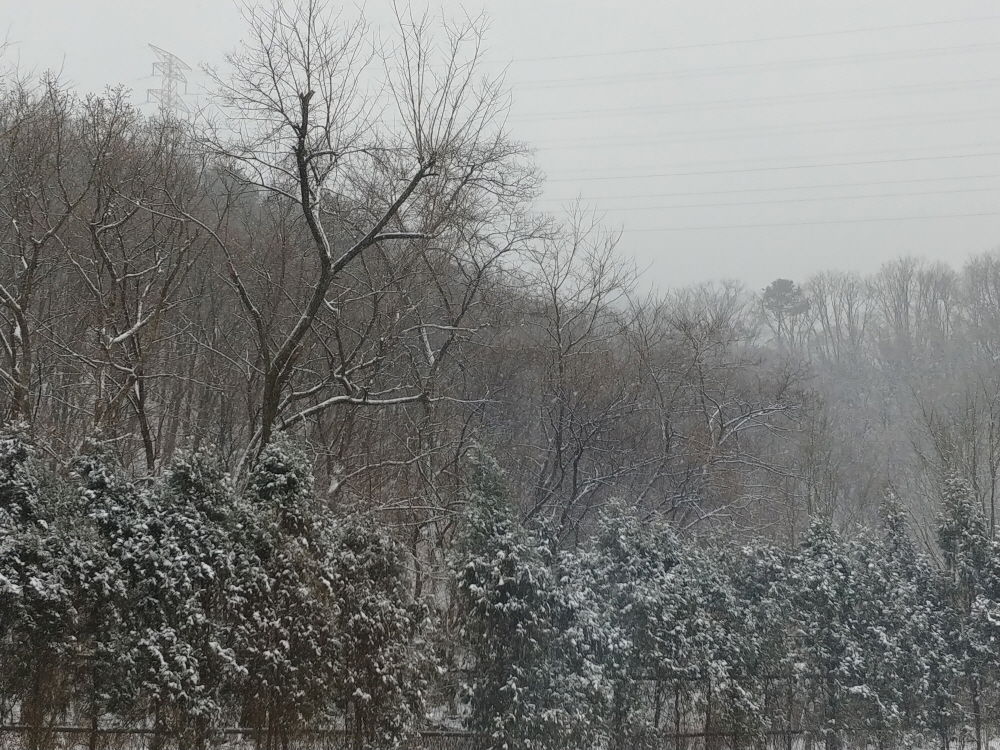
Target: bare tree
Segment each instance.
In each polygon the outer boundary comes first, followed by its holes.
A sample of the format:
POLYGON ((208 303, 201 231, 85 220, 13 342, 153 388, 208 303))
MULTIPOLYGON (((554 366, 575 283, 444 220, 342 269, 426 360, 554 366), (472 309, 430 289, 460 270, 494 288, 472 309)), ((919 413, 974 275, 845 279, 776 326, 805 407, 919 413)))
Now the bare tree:
POLYGON ((3 264, 0 273, 0 351, 2 355, 0 378, 9 394, 7 420, 32 422, 37 398, 36 338, 51 321, 51 316, 40 313, 44 291, 40 287, 45 277, 56 272, 61 264, 57 236, 91 188, 92 169, 74 159, 72 151, 76 135, 71 118, 76 99, 53 77, 45 77, 38 84, 17 80, 5 91, 0 107, 0 260, 3 264))
POLYGON ((676 462, 672 486, 663 508, 682 528, 715 518, 736 526, 752 526, 776 481, 791 472, 784 445, 796 430, 793 419, 802 403, 805 374, 802 364, 791 358, 775 358, 760 350, 751 301, 740 286, 729 284, 716 289, 710 286, 680 291, 670 303, 665 319, 668 327, 669 365, 677 388, 672 418, 683 446, 676 462))
POLYGON ((1000 254, 993 252, 973 258, 966 264, 963 275, 964 305, 968 327, 968 332, 977 351, 988 360, 996 361, 1000 356, 1000 254))
POLYGON ((85 312, 76 325, 57 334, 50 343, 68 365, 83 369, 92 384, 88 433, 117 438, 122 433, 139 433, 146 472, 152 475, 159 455, 156 398, 150 395, 152 381, 178 372, 163 361, 164 349, 177 334, 174 311, 181 300, 185 280, 205 243, 201 230, 175 209, 194 212, 204 190, 202 162, 190 156, 185 133, 168 119, 142 120, 121 91, 112 91, 103 97, 88 97, 77 116, 81 157, 94 168, 90 195, 73 209, 73 219, 59 240, 78 295, 73 305, 85 312))
POLYGON ((637 376, 627 351, 627 340, 623 335, 632 312, 628 297, 635 280, 635 268, 617 253, 618 234, 604 230, 595 216, 575 206, 563 231, 542 244, 524 282, 528 291, 522 322, 524 337, 514 327, 508 346, 520 338, 523 373, 531 375, 519 394, 510 394, 529 407, 528 417, 532 427, 512 437, 521 461, 531 472, 521 480, 529 491, 523 511, 524 519, 549 518, 563 534, 578 532, 580 525, 605 498, 607 491, 634 471, 630 442, 624 433, 630 415, 635 414, 639 393, 637 376))
MULTIPOLYGON (((227 177, 247 193, 263 190, 280 205, 294 206, 294 214, 284 214, 288 231, 282 231, 283 253, 295 256, 303 285, 286 288, 281 310, 267 307, 244 274, 266 279, 273 269, 263 265, 248 270, 235 246, 218 237, 228 256, 229 278, 253 330, 256 352, 250 369, 254 387, 254 430, 246 456, 252 459, 275 431, 303 422, 334 406, 396 406, 429 398, 420 386, 373 393, 362 381, 378 360, 370 339, 327 348, 329 364, 324 374, 300 365, 313 344, 317 321, 338 316, 342 306, 333 283, 377 248, 389 265, 438 241, 454 239, 453 226, 484 208, 513 203, 533 191, 535 176, 523 164, 523 149, 507 139, 501 126, 506 99, 498 82, 479 80, 480 28, 474 23, 443 25, 441 42, 432 39, 430 21, 398 15, 398 32, 390 46, 376 46, 366 24, 331 18, 322 2, 303 0, 294 4, 276 3, 269 9, 247 9, 250 38, 229 60, 232 78, 216 77, 226 127, 207 132, 207 139, 227 177)), ((428 342, 426 325, 412 330, 428 342)))
POLYGON ((822 272, 811 277, 806 286, 808 295, 811 301, 813 314, 818 324, 813 341, 815 353, 828 362, 846 361, 861 354, 864 350, 869 323, 871 301, 865 281, 857 274, 830 272, 822 272))

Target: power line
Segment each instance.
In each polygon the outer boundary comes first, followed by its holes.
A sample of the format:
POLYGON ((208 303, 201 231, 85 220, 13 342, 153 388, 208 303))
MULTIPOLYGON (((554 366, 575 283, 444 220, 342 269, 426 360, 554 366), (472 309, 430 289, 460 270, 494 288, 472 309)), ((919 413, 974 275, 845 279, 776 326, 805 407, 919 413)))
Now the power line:
POLYGON ((946 195, 981 192, 1000 192, 1000 186, 983 188, 963 188, 943 190, 919 191, 884 193, 875 193, 841 196, 828 196, 801 198, 776 199, 757 201, 739 201, 683 204, 683 203, 654 206, 633 206, 605 209, 616 213, 642 211, 662 211, 676 209, 768 205, 847 200, 860 200, 872 198, 906 197, 915 196, 946 195))
POLYGON ((949 214, 930 214, 911 216, 885 217, 807 221, 801 222, 784 222, 749 224, 712 225, 634 229, 623 228, 622 233, 667 232, 724 229, 776 228, 781 227, 868 223, 950 218, 958 218, 1000 216, 1000 211, 984 212, 949 214))
POLYGON ((601 181, 629 179, 643 179, 669 177, 778 171, 848 166, 857 166, 882 164, 933 161, 1000 156, 1000 152, 987 152, 985 153, 963 154, 944 156, 916 157, 893 159, 869 160, 846 162, 834 162, 819 164, 793 165, 737 169, 715 170, 629 175, 618 175, 590 177, 548 179, 548 182, 568 182, 601 181))
POLYGON ((599 138, 561 139, 554 142, 571 145, 541 146, 536 145, 546 143, 548 139, 539 139, 532 141, 535 150, 543 152, 586 149, 623 148, 671 143, 737 139, 741 138, 838 132, 846 132, 859 129, 869 129, 873 125, 886 125, 915 126, 949 124, 995 118, 1000 113, 1000 109, 970 110, 954 112, 947 116, 935 118, 923 113, 885 118, 875 118, 801 123, 796 126, 779 125, 750 128, 732 128, 709 130, 676 131, 670 135, 623 139, 621 135, 599 138))
MULTIPOLYGON (((780 161, 791 161, 807 159, 832 159, 867 156, 877 156, 898 153, 906 153, 934 151, 940 151, 940 146, 918 149, 912 148, 888 149, 884 148, 866 151, 844 152, 820 154, 815 153, 801 156, 777 156, 765 158, 747 159, 736 159, 708 162, 704 161, 682 162, 673 163, 673 167, 701 166, 718 167, 725 165, 739 165, 760 163, 769 164, 780 161)), ((990 143, 969 143, 971 144, 951 145, 952 149, 993 149, 1000 148, 1000 144, 990 143)), ((570 173, 562 173, 573 175, 565 179, 574 179, 590 173, 607 173, 607 168, 599 168, 576 170, 570 173)), ((948 158, 948 155, 937 154, 937 158, 948 158)), ((798 165, 782 165, 790 168, 798 165)))
POLYGON ((997 42, 975 44, 933 47, 887 53, 883 52, 790 60, 699 68, 676 71, 665 71, 593 77, 583 76, 558 79, 540 79, 524 84, 511 84, 514 90, 531 90, 562 89, 572 87, 655 81, 665 79, 709 76, 755 70, 779 70, 791 67, 798 69, 845 63, 898 60, 916 57, 923 58, 944 56, 950 54, 959 54, 1000 47, 997 42))
MULTIPOLYGON (((994 174, 958 176, 951 177, 917 178, 902 180, 891 180, 856 182, 825 183, 806 185, 766 188, 753 188, 729 189, 706 191, 686 191, 666 193, 648 193, 619 196, 598 196, 587 199, 592 201, 605 200, 626 200, 661 197, 679 197, 713 195, 758 193, 781 192, 844 187, 862 187, 962 180, 979 179, 991 179, 1000 177, 1000 173, 994 174)), ((536 202, 552 202, 567 203, 576 200, 576 196, 565 198, 538 198, 536 202)))
POLYGON ((962 88, 976 88, 1000 83, 1000 77, 937 82, 924 84, 910 84, 864 89, 852 89, 743 99, 721 100, 649 107, 576 110, 563 112, 539 113, 531 115, 511 115, 510 121, 585 119, 593 117, 618 116, 625 114, 650 114, 674 111, 699 110, 726 107, 734 108, 750 106, 775 105, 815 100, 845 98, 897 95, 943 88, 947 92, 962 88))
MULTIPOLYGON (((968 185, 969 181, 999 178, 1000 173, 931 178, 817 183, 788 187, 693 191, 605 197, 590 200, 626 201, 634 198, 761 195, 763 199, 706 201, 699 203, 654 206, 642 205, 608 210, 647 211, 806 203, 971 193, 996 193, 1000 187, 968 185), (824 197, 805 196, 782 197, 793 191, 848 187, 863 189, 895 185, 902 189, 824 197), (914 183, 954 185, 954 189, 910 190, 903 187, 914 183)), ((1000 77, 984 77, 959 80, 831 90, 758 97, 617 108, 596 108, 511 116, 510 121, 583 120, 616 117, 626 121, 646 115, 785 105, 846 99, 856 100, 916 95, 935 95, 938 101, 955 90, 995 89, 1000 77)), ((899 152, 914 153, 908 149, 869 151, 875 158, 852 158, 848 153, 710 163, 694 162, 690 171, 675 163, 666 168, 678 171, 636 174, 607 174, 611 170, 589 169, 590 176, 552 177, 550 184, 772 172, 825 168, 983 159, 1000 156, 994 144, 970 144, 959 146, 952 144, 940 151, 962 150, 966 152, 922 156, 893 156, 899 152), (809 163, 787 164, 792 158, 809 163)), ((1000 46, 992 43, 928 47, 918 50, 878 51, 855 55, 843 55, 646 72, 586 78, 540 79, 515 86, 515 91, 544 90, 575 85, 592 86, 710 75, 761 72, 795 67, 888 62, 903 59, 973 53, 1000 46)), ((943 125, 996 115, 996 109, 965 112, 945 112, 905 117, 857 119, 839 123, 822 122, 750 129, 700 130, 649 137, 650 144, 692 141, 708 142, 726 137, 744 139, 759 134, 765 136, 806 133, 829 133, 852 128, 893 125, 918 126, 943 125)), ((822 37, 1000 20, 998 14, 971 18, 755 38, 717 42, 524 59, 515 62, 593 58, 600 59, 615 56, 822 37)), ((745 224, 729 224, 625 230, 632 232, 741 229, 871 223, 1000 215, 1000 211, 745 224)), ((590 147, 603 142, 611 149, 623 149, 642 144, 617 138, 603 139, 578 139, 590 147)), ((580 150, 573 142, 562 139, 543 151, 580 150)), ((551 203, 557 199, 543 198, 538 203, 551 203)))
POLYGON ((747 39, 645 48, 604 52, 596 52, 567 55, 544 56, 528 58, 514 58, 509 62, 520 63, 606 57, 692 49, 698 49, 734 45, 826 37, 862 33, 876 32, 933 26, 952 25, 966 23, 975 23, 1000 19, 1000 13, 970 18, 900 24, 875 27, 867 27, 801 34, 749 38, 747 39))

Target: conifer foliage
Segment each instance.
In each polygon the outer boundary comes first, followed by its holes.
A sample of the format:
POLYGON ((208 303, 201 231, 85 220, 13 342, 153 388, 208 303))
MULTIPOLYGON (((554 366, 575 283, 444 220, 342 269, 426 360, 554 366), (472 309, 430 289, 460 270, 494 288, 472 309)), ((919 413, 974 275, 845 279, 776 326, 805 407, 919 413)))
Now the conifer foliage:
POLYGON ((586 616, 587 603, 576 596, 570 584, 558 576, 559 564, 541 537, 523 530, 513 514, 504 476, 490 456, 477 455, 469 484, 467 529, 456 556, 457 601, 461 619, 463 643, 471 654, 471 679, 468 686, 470 711, 469 726, 487 739, 491 748, 562 748, 575 739, 602 733, 594 718, 602 696, 601 676, 586 616))
POLYGON ((70 676, 62 665, 76 661, 73 647, 75 604, 71 584, 72 566, 67 564, 70 550, 53 519, 60 517, 56 488, 45 486, 32 448, 20 429, 0 436, 0 628, 4 661, 0 681, 4 695, 0 699, 5 715, 14 716, 24 724, 45 725, 69 705, 70 676))
POLYGON ((456 558, 457 595, 470 676, 469 728, 485 735, 489 747, 654 747, 666 735, 703 735, 707 744, 741 745, 765 739, 770 732, 804 732, 833 750, 851 741, 875 741, 885 746, 923 735, 946 744, 956 737, 972 738, 980 748, 997 719, 993 714, 1000 636, 997 576, 1000 558, 965 482, 952 477, 942 484, 940 539, 944 570, 918 551, 909 538, 898 498, 887 496, 883 529, 848 540, 828 520, 816 519, 794 555, 759 543, 734 550, 696 545, 657 520, 639 517, 624 503, 609 504, 590 543, 573 552, 551 555, 541 532, 524 529, 511 514, 503 474, 488 457, 479 457, 469 486, 467 528, 456 558))
POLYGON ((946 744, 960 738, 984 747, 995 726, 1000 668, 1000 553, 965 482, 957 476, 941 483, 940 565, 918 550, 907 532, 900 499, 886 497, 883 528, 850 539, 826 520, 815 520, 798 548, 784 551, 760 542, 725 548, 687 538, 659 519, 641 516, 624 502, 608 503, 588 542, 564 550, 544 526, 526 527, 513 510, 507 478, 482 449, 469 458, 460 535, 452 553, 452 597, 414 602, 406 554, 390 529, 372 515, 338 515, 318 502, 306 454, 284 435, 268 443, 243 488, 236 488, 210 451, 181 453, 157 480, 133 482, 97 442, 64 473, 44 468, 30 439, 16 428, 0 435, 0 707, 5 722, 29 725, 25 740, 34 750, 54 746, 54 724, 144 726, 178 747, 207 747, 222 739, 223 727, 244 726, 260 748, 287 748, 305 729, 343 731, 353 749, 393 747, 424 722, 426 695, 443 695, 454 681, 433 658, 428 625, 450 651, 465 689, 451 701, 484 748, 651 748, 668 736, 702 735, 710 746, 754 744, 777 732, 805 732, 832 750, 862 739, 887 746, 922 736, 946 744))
POLYGON ((99 447, 76 460, 74 481, 59 481, 39 469, 29 442, 17 432, 0 437, 0 610, 2 674, 0 698, 4 719, 40 728, 72 719, 94 727, 110 723, 149 727, 183 747, 204 747, 221 738, 221 728, 242 725, 254 731, 261 747, 284 747, 305 728, 348 726, 357 748, 393 745, 410 730, 420 712, 426 661, 418 645, 426 613, 411 600, 402 558, 392 538, 371 519, 333 518, 317 506, 305 455, 287 440, 275 440, 263 455, 245 493, 237 492, 213 455, 205 450, 180 455, 159 480, 151 484, 133 484, 99 447))

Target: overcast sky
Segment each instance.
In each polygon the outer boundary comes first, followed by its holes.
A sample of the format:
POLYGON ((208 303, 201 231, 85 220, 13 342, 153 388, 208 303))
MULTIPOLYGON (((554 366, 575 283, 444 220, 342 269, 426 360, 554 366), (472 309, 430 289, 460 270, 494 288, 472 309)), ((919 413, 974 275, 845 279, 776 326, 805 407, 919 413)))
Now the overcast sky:
MULTIPOLYGON (((959 265, 968 257, 1000 246, 1000 4, 983 1, 832 2, 719 0, 637 2, 598 0, 449 0, 441 5, 447 13, 486 11, 490 19, 490 70, 505 70, 514 98, 509 124, 513 136, 530 144, 549 182, 538 208, 554 212, 576 197, 604 215, 607 227, 622 230, 620 251, 636 258, 647 284, 661 289, 729 277, 759 289, 778 276, 803 281, 813 272, 830 269, 870 271, 903 254, 959 265)), ((31 70, 57 69, 83 92, 121 83, 133 89, 138 103, 160 82, 152 75, 153 43, 192 65, 218 64, 244 33, 240 14, 231 0, 2 0, 0 18, 10 43, 5 59, 31 70)), ((387 1, 365 4, 369 18, 387 18, 387 1)), ((192 96, 202 77, 190 73, 192 96)))

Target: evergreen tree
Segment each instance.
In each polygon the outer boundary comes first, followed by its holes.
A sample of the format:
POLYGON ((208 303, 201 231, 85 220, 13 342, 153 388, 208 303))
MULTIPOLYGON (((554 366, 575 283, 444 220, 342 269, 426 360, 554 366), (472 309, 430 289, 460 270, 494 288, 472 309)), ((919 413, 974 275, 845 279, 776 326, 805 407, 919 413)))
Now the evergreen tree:
POLYGON ((793 685, 795 677, 791 657, 791 634, 788 626, 791 619, 788 555, 775 548, 760 542, 723 553, 726 575, 732 588, 731 606, 722 614, 730 644, 727 655, 730 666, 729 697, 725 705, 728 728, 744 741, 759 739, 766 730, 794 729, 798 722, 793 685))
POLYGON ((252 511, 252 523, 239 532, 249 556, 241 575, 245 595, 237 611, 235 646, 238 663, 246 669, 240 685, 240 717, 243 724, 258 730, 258 744, 265 748, 286 747, 299 731, 324 713, 336 699, 332 687, 343 667, 343 645, 338 633, 333 586, 323 564, 327 551, 324 527, 316 512, 312 476, 304 455, 285 439, 276 439, 265 448, 250 478, 245 498, 252 511))
POLYGON ((721 611, 726 608, 727 590, 710 561, 682 543, 666 524, 645 522, 624 506, 614 503, 602 517, 592 563, 596 589, 605 609, 606 627, 610 644, 606 659, 609 680, 613 687, 610 726, 613 747, 623 748, 643 741, 662 727, 666 700, 673 695, 675 731, 679 728, 680 705, 700 692, 706 699, 706 725, 717 730, 712 714, 713 691, 728 681, 728 667, 722 653, 732 646, 721 626, 721 611))
POLYGON ((331 592, 334 620, 342 653, 342 664, 331 686, 346 704, 348 722, 353 730, 355 748, 393 746, 403 738, 422 714, 425 680, 432 664, 423 648, 422 627, 426 614, 424 608, 411 600, 401 550, 372 517, 362 517, 338 522, 332 530, 325 566, 331 592))
POLYGON ((857 715, 859 704, 871 698, 871 688, 864 681, 863 656, 858 637, 856 615, 860 590, 849 550, 828 521, 816 520, 811 525, 792 570, 792 598, 797 638, 794 658, 801 666, 802 685, 814 707, 815 721, 824 736, 827 750, 841 748, 843 730, 851 717, 857 715))
POLYGON ((938 539, 945 565, 948 589, 945 599, 951 610, 951 617, 957 627, 951 640, 963 673, 977 749, 983 746, 983 713, 984 693, 997 675, 997 658, 990 648, 991 637, 988 613, 1000 590, 1000 583, 994 562, 994 545, 989 536, 987 524, 981 508, 975 501, 970 484, 960 477, 953 475, 946 478, 942 489, 938 539))
POLYGON ((857 565, 856 585, 858 590, 855 631, 861 654, 861 695, 864 699, 859 706, 858 727, 868 727, 886 742, 897 739, 906 725, 907 718, 919 701, 919 683, 910 681, 923 676, 919 664, 918 644, 912 640, 911 623, 922 614, 915 582, 905 576, 904 561, 892 556, 891 547, 896 541, 890 528, 889 537, 865 540, 856 545, 857 565))
MULTIPOLYGON (((17 709, 17 719, 28 726, 43 727, 69 709, 72 686, 69 666, 80 656, 75 650, 75 607, 67 569, 71 545, 56 526, 58 491, 44 475, 35 459, 34 450, 24 431, 15 428, 0 435, 0 645, 3 662, 0 678, 0 699, 8 717, 17 709)), ((36 733, 27 739, 34 747, 44 739, 36 733)))
POLYGON ((123 478, 123 473, 110 456, 98 449, 74 462, 79 486, 67 511, 76 532, 70 539, 74 547, 68 559, 68 570, 77 610, 77 641, 79 650, 86 658, 75 672, 78 711, 96 729, 102 716, 110 712, 117 712, 120 718, 138 719, 130 711, 135 707, 134 696, 121 688, 130 684, 128 674, 119 673, 120 660, 131 615, 127 575, 114 551, 114 543, 122 529, 119 522, 135 504, 133 485, 123 478))
POLYGON ((461 634, 472 658, 469 728, 482 734, 492 748, 558 748, 585 741, 598 742, 603 727, 593 720, 602 698, 599 670, 594 660, 590 614, 581 589, 561 588, 560 565, 551 548, 526 532, 513 516, 503 475, 491 457, 479 455, 474 461, 474 470, 467 492, 468 517, 456 558, 456 598, 461 620, 461 634))
POLYGON ((242 720, 259 730, 261 743, 266 747, 285 746, 307 724, 343 718, 351 730, 355 748, 394 745, 410 730, 421 709, 427 658, 418 645, 425 612, 411 601, 400 549, 372 517, 349 520, 325 519, 317 503, 306 455, 283 435, 266 446, 250 479, 246 500, 253 509, 253 524, 240 534, 253 555, 241 574, 246 597, 239 608, 237 657, 247 672, 242 684, 242 720))
POLYGON ((95 510, 110 537, 111 552, 123 569, 129 591, 128 618, 121 644, 118 692, 122 703, 131 696, 154 717, 157 729, 175 734, 185 743, 203 746, 210 738, 212 729, 222 724, 227 694, 240 668, 232 649, 232 611, 240 593, 240 569, 233 545, 235 531, 243 522, 227 478, 209 453, 182 454, 153 488, 141 491, 106 492, 101 499, 114 505, 95 510))
POLYGON ((955 475, 945 478, 941 499, 941 509, 938 528, 938 540, 946 567, 954 589, 954 603, 963 614, 967 614, 983 586, 991 550, 986 523, 981 510, 973 498, 972 487, 963 479, 955 475))

